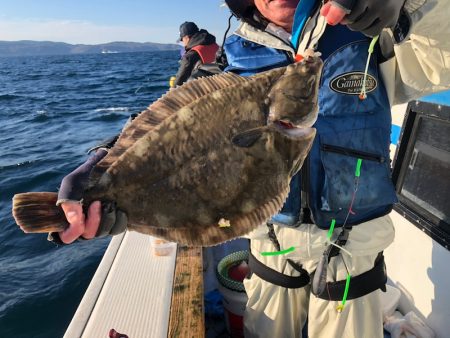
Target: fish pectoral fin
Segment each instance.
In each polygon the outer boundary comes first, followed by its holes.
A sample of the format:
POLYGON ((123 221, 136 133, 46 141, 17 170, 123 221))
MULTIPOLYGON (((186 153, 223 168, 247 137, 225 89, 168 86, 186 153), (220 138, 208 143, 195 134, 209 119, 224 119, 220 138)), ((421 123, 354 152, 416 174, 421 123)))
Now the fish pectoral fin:
POLYGON ((261 137, 263 133, 268 129, 265 125, 264 127, 260 127, 252 129, 247 130, 243 132, 239 133, 234 136, 233 136, 231 140, 233 144, 239 147, 242 147, 246 148, 250 147, 258 141, 261 137))

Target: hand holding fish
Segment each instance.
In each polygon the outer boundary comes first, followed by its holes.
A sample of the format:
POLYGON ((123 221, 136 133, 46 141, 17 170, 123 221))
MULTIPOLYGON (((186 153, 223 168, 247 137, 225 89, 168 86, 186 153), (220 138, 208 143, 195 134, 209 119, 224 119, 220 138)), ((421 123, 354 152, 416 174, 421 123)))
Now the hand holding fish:
POLYGON ((62 208, 69 224, 69 227, 63 231, 59 232, 59 236, 62 242, 68 245, 80 237, 84 239, 90 239, 94 238, 98 230, 101 218, 101 201, 95 201, 89 206, 88 210, 87 217, 83 213, 82 205, 77 202, 65 202, 61 204, 61 208, 62 208))
POLYGON ((338 24, 342 22, 345 16, 351 12, 353 5, 354 0, 344 1, 344 3, 340 3, 340 2, 335 0, 333 1, 329 1, 325 3, 321 9, 320 14, 325 17, 328 24, 333 26, 338 24))
POLYGON ((87 188, 90 172, 97 163, 106 156, 108 150, 102 149, 98 149, 88 160, 63 178, 58 194, 58 199, 55 205, 60 205, 63 211, 69 224, 68 228, 58 233, 60 241, 68 245, 80 237, 87 239, 95 237, 101 218, 101 202, 93 202, 88 208, 87 217, 84 215, 81 202, 83 197, 83 191, 87 188))
POLYGON ((326 17, 327 23, 334 26, 340 23, 346 25, 352 30, 359 31, 368 36, 372 37, 380 34, 384 28, 393 28, 397 22, 405 0, 388 0, 384 1, 376 0, 333 0, 326 3, 321 10, 321 15, 326 17))

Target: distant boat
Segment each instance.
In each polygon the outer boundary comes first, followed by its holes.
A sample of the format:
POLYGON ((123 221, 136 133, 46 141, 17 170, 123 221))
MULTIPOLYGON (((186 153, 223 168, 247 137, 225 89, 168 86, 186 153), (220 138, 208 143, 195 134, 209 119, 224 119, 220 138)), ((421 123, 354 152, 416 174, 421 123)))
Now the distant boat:
POLYGON ((101 53, 104 54, 120 53, 118 51, 114 51, 105 49, 102 49, 101 53))

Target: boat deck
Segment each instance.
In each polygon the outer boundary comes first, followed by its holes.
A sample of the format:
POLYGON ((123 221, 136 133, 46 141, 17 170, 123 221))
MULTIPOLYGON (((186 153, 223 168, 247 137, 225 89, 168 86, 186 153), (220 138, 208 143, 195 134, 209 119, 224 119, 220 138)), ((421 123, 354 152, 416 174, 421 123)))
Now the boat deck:
POLYGON ((168 256, 157 256, 152 252, 151 245, 152 237, 133 232, 127 232, 113 238, 64 336, 68 338, 79 337, 107 337, 111 328, 130 337, 204 337, 203 294, 202 248, 173 247, 168 256))

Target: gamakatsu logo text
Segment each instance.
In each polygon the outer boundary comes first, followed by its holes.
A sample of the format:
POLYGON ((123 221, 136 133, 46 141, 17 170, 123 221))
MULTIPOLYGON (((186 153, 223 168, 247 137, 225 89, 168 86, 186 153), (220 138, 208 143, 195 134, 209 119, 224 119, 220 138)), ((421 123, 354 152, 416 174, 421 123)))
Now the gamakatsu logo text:
MULTIPOLYGON (((350 72, 338 76, 331 80, 330 84, 330 88, 334 91, 339 93, 351 95, 359 95, 361 91, 364 77, 364 72, 350 72)), ((367 73, 366 82, 366 93, 374 91, 377 87, 377 80, 371 75, 367 73)))

